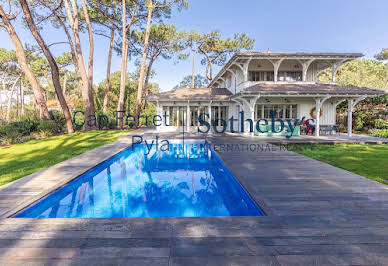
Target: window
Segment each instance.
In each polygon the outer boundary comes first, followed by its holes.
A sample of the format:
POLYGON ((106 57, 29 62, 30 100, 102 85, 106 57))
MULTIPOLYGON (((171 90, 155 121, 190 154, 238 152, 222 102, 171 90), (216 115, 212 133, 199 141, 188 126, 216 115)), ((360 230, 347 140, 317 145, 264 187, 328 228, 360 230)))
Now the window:
POLYGON ((218 120, 217 119, 222 119, 226 121, 227 121, 228 117, 227 116, 227 112, 228 110, 226 106, 212 106, 212 119, 211 121, 212 127, 216 119, 217 121, 217 126, 221 126, 222 124, 220 120, 218 120))
POLYGON ((294 82, 301 81, 302 81, 302 72, 300 71, 289 71, 287 72, 283 71, 279 71, 278 74, 278 81, 294 82))
POLYGON ((264 78, 265 72, 259 71, 250 71, 249 74, 250 77, 250 81, 264 81, 264 78))
POLYGON ((266 81, 274 81, 274 72, 266 72, 266 81))
POLYGON ((281 104, 257 104, 256 107, 255 112, 255 116, 256 120, 262 119, 266 119, 268 120, 272 119, 271 112, 271 111, 274 112, 274 118, 277 119, 296 119, 297 117, 297 105, 281 104))
POLYGON ((199 113, 199 108, 197 107, 192 107, 190 106, 191 115, 190 120, 190 126, 195 126, 197 124, 199 113))
POLYGON ((302 81, 302 72, 298 71, 294 71, 296 72, 287 72, 286 80, 287 82, 291 82, 302 81))
POLYGON ((249 81, 274 81, 274 75, 273 71, 250 71, 249 74, 249 81))

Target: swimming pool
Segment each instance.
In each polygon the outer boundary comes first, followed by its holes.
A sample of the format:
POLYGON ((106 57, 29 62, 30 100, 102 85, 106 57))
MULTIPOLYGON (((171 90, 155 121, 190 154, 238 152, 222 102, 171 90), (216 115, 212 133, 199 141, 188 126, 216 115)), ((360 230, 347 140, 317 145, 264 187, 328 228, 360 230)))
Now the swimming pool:
POLYGON ((130 147, 95 167, 15 216, 17 218, 93 218, 148 217, 188 217, 223 216, 260 216, 265 215, 251 198, 213 150, 203 142, 169 144, 169 151, 161 151, 154 148, 147 154, 148 150, 144 144, 130 147))

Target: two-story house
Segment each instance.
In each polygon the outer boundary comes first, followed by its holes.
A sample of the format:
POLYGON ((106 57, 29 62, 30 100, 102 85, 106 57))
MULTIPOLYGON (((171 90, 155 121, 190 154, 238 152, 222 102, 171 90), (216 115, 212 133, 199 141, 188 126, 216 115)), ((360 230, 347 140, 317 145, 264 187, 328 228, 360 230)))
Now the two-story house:
MULTIPOLYGON (((233 130, 241 133, 241 112, 244 112, 244 119, 250 119, 254 122, 264 118, 269 121, 273 118, 293 121, 304 117, 313 121, 316 136, 320 135, 320 127, 325 126, 336 125, 336 107, 342 102, 348 99, 348 136, 352 135, 352 112, 355 105, 366 97, 379 95, 384 93, 383 91, 350 86, 340 86, 336 84, 336 74, 340 66, 347 62, 363 56, 359 53, 289 53, 267 52, 241 52, 235 54, 226 64, 211 82, 208 88, 183 88, 172 91, 164 92, 148 96, 148 101, 155 105, 158 115, 168 114, 167 121, 158 127, 158 131, 176 131, 197 132, 199 123, 198 118, 201 114, 207 114, 206 119, 219 127, 223 127, 221 119, 226 121, 232 117, 236 119, 233 130), (318 83, 319 74, 331 67, 331 83, 318 83)), ((273 135, 268 124, 264 134, 254 129, 256 135, 273 135)), ((250 121, 244 121, 244 133, 248 132, 251 126, 250 121)), ((230 124, 226 125, 228 131, 231 131, 230 124)))

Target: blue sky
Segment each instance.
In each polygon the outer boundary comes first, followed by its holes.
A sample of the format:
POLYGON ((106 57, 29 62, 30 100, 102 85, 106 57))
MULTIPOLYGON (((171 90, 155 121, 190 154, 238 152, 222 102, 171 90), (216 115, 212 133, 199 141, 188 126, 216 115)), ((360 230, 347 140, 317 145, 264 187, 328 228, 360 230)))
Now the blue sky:
MULTIPOLYGON (((225 37, 232 37, 234 33, 246 32, 250 37, 255 39, 255 51, 266 51, 268 47, 272 52, 283 51, 328 52, 363 52, 367 58, 371 58, 383 48, 388 46, 388 35, 387 31, 388 21, 388 1, 384 0, 276 0, 189 0, 190 8, 179 13, 175 13, 166 23, 174 24, 181 30, 195 29, 201 32, 208 32, 215 29, 220 30, 225 37)), ((158 83, 163 91, 170 89, 180 82, 184 76, 191 74, 192 63, 191 59, 176 64, 161 59, 156 63, 154 68, 157 74, 152 81, 158 83)), ((98 83, 105 78, 106 72, 107 52, 109 43, 107 39, 96 36, 95 59, 95 73, 94 82, 98 83)), ((44 38, 51 42, 65 41, 65 35, 60 31, 48 27, 42 30, 44 38)), ((0 33, 1 47, 13 50, 13 45, 5 31, 1 29, 0 33)), ((33 43, 33 38, 28 31, 19 26, 15 25, 18 32, 23 42, 33 43)), ((114 56, 112 63, 112 71, 120 70, 120 57, 114 56)), ((197 73, 204 74, 204 66, 197 65, 197 73)), ((57 51, 67 48, 66 46, 56 46, 57 51)), ((135 69, 130 62, 129 71, 135 69)), ((87 43, 83 42, 83 47, 86 51, 87 43)), ((219 68, 215 68, 216 73, 219 68)))

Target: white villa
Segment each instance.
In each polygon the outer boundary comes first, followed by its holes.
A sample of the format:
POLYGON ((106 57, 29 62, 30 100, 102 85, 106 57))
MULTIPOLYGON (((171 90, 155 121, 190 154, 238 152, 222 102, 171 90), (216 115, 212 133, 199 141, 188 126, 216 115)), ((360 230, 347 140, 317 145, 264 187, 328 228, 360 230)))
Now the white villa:
MULTIPOLYGON (((244 111, 244 120, 249 119, 256 121, 260 119, 271 121, 271 111, 276 119, 301 119, 302 117, 314 119, 315 135, 318 137, 323 128, 331 127, 336 125, 336 107, 340 103, 348 99, 348 136, 352 135, 352 111, 356 104, 367 97, 384 94, 383 91, 357 87, 336 85, 336 74, 339 67, 347 62, 363 56, 359 53, 289 53, 267 52, 241 52, 235 54, 211 82, 208 88, 183 88, 172 91, 155 94, 148 96, 148 101, 156 107, 157 114, 161 116, 168 114, 168 119, 160 126, 156 128, 160 131, 175 131, 198 132, 198 118, 200 114, 208 114, 210 122, 216 121, 217 125, 221 127, 219 119, 227 120, 233 116, 236 120, 240 119, 240 111, 244 111), (331 83, 317 83, 318 76, 328 68, 332 68, 331 83)), ((244 133, 249 132, 250 122, 244 122, 244 133)), ((240 132, 240 121, 234 124, 234 130, 240 132)), ((268 135, 272 132, 265 134, 259 133, 255 130, 254 135, 268 135)), ((230 124, 226 130, 230 131, 230 124)), ((300 130, 295 133, 300 134, 300 130)))

